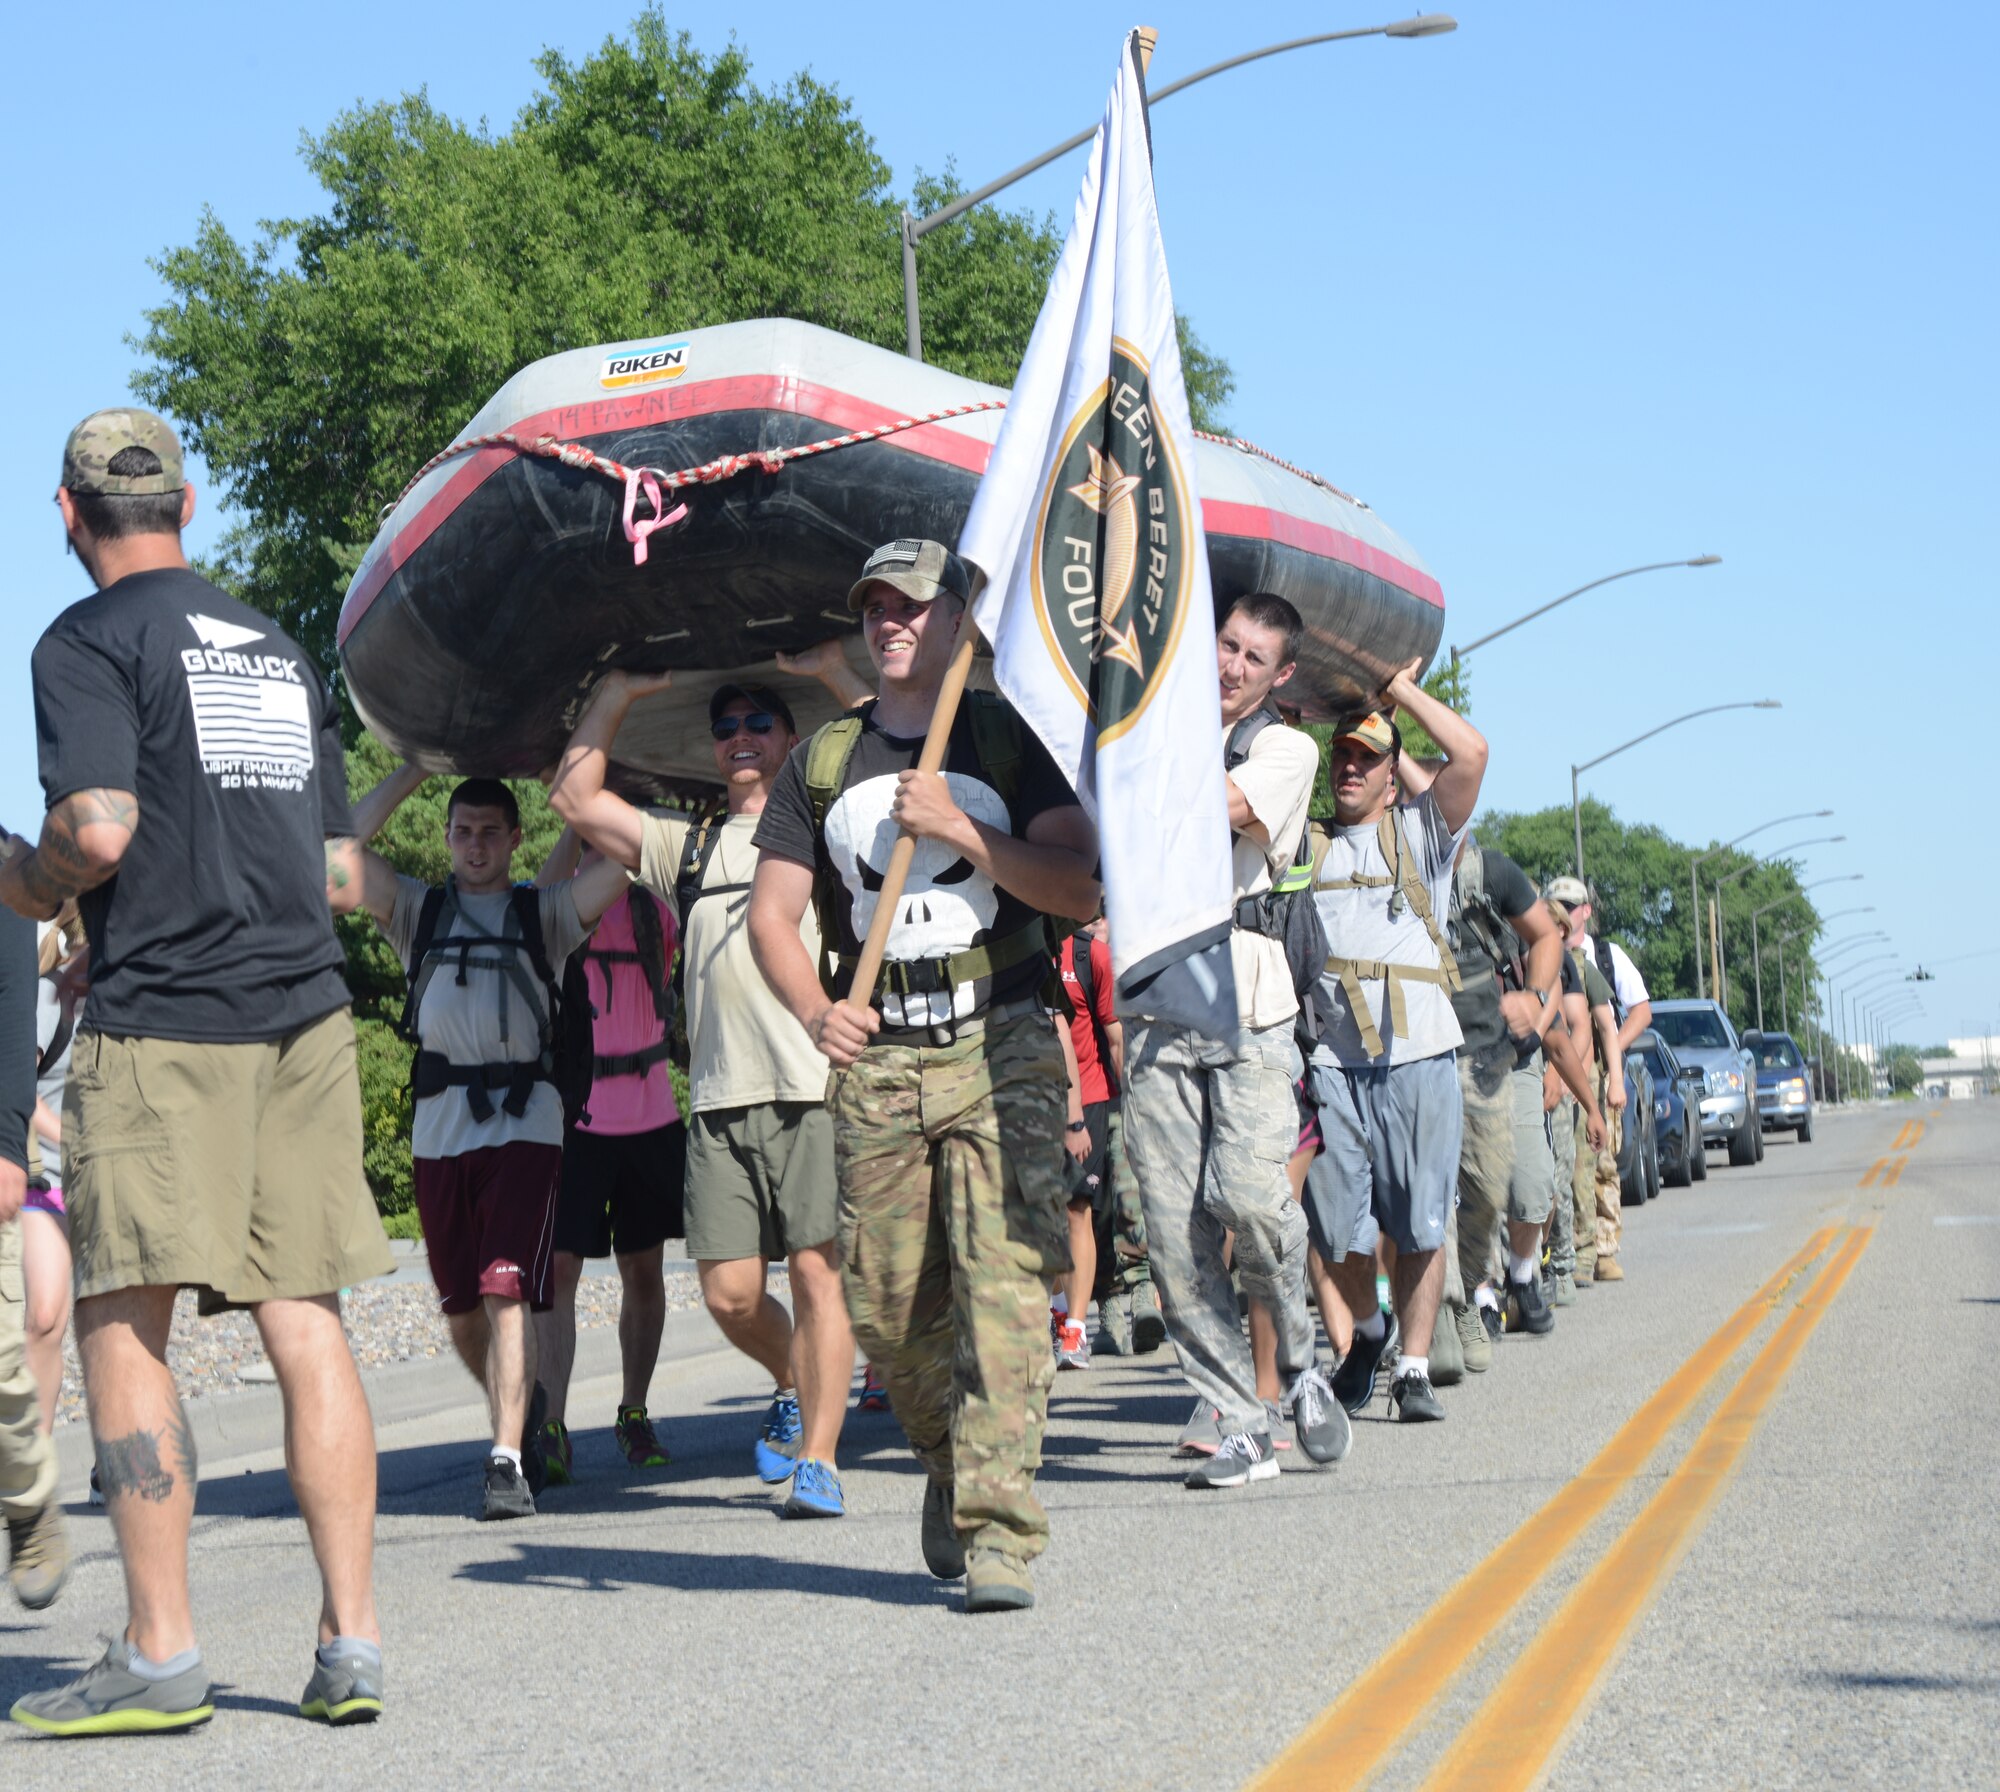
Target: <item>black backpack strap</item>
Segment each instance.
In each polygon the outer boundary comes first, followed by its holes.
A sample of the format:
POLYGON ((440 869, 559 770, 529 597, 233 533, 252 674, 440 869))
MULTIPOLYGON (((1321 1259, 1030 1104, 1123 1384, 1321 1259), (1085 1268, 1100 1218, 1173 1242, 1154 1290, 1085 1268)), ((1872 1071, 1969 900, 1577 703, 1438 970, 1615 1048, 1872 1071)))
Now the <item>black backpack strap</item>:
POLYGON ((450 888, 448 884, 427 889, 421 905, 406 970, 406 1002, 396 1031, 407 1041, 419 1043, 417 1024, 422 995, 436 966, 430 952, 449 898, 450 888))
POLYGON ((539 904, 540 891, 532 885, 517 884, 510 888, 510 901, 513 918, 520 932, 522 948, 544 990, 542 1031, 545 1043, 553 1030, 554 1017, 560 997, 560 985, 548 957, 539 904))
POLYGON ((1088 933, 1080 931, 1071 936, 1072 969, 1076 984, 1078 1003, 1091 1028, 1097 1047, 1099 1063, 1114 1097, 1121 1093, 1116 1084, 1107 1034, 1096 1010, 1094 994, 1093 940, 1088 933))
POLYGON ((1232 728, 1225 744, 1225 772, 1232 770, 1247 761, 1255 738, 1268 726, 1284 724, 1274 700, 1268 699, 1264 704, 1239 720, 1232 728))

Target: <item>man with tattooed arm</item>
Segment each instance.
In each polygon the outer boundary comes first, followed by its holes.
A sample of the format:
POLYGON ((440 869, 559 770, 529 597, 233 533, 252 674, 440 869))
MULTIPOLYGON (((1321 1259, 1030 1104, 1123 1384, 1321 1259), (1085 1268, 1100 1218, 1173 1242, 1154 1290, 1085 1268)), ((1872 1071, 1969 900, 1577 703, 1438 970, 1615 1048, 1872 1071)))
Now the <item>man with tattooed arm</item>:
POLYGON ((195 507, 177 439, 163 420, 139 409, 111 409, 87 417, 68 438, 56 500, 68 541, 97 589, 50 624, 32 656, 39 761, 47 808, 38 843, 0 835, 0 902, 35 919, 78 897, 90 947, 90 1009, 75 1038, 63 1112, 64 1183, 75 1255, 75 1325, 100 1476, 126 1575, 129 1621, 100 1660, 66 1685, 18 1700, 13 1719, 43 1733, 72 1736, 186 1729, 213 1715, 209 1678, 191 1623, 187 1555, 197 1469, 194 1439, 165 1357, 177 1291, 195 1288, 203 1313, 248 1306, 285 1399, 287 1468, 323 1579, 317 1645, 300 1711, 334 1723, 368 1719, 381 1711, 381 1654, 371 1583, 376 1460, 369 1410, 340 1321, 337 1290, 389 1269, 389 1251, 362 1171, 359 1094, 343 958, 328 911, 352 909, 361 893, 335 705, 318 668, 284 632, 189 569, 179 538, 195 507))

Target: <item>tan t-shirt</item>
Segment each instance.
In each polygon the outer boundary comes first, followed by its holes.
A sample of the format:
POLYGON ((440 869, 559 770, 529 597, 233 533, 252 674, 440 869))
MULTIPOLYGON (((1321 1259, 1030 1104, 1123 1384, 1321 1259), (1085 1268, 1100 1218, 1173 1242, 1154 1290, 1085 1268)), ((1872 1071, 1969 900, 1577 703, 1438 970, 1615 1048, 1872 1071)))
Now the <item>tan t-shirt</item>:
MULTIPOLYGON (((1301 730, 1271 724, 1254 737, 1246 760, 1227 775, 1268 836, 1263 843, 1241 832, 1233 836, 1234 895, 1238 900, 1267 891, 1292 863, 1305 824, 1319 761, 1317 742, 1301 730)), ((1290 1020, 1299 1010, 1286 951, 1280 941, 1237 928, 1232 935, 1232 964, 1237 988, 1240 1020, 1244 1026, 1263 1028, 1290 1020)))
MULTIPOLYGON (((818 1102, 824 1099, 830 1067, 803 1027, 771 989, 752 956, 747 925, 748 888, 692 901, 689 914, 678 914, 685 965, 683 995, 690 1052, 690 1108, 695 1113, 781 1101, 818 1102)), ((691 823, 686 818, 643 815, 639 882, 670 905, 691 823)), ((744 815, 727 818, 703 879, 704 890, 752 883, 760 856, 753 839, 760 817, 744 815)), ((815 964, 821 950, 816 918, 809 907, 800 933, 815 964)))

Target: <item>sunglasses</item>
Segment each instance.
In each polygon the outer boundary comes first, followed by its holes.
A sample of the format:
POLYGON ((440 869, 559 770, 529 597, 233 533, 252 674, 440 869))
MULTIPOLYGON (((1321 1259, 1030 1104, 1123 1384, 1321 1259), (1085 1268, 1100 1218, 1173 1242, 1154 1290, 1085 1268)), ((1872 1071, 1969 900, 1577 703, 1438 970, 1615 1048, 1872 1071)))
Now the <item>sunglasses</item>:
POLYGON ((777 720, 771 713, 759 711, 743 715, 723 716, 712 723, 711 732, 715 741, 724 742, 735 737, 744 728, 757 735, 768 735, 777 724, 777 720))

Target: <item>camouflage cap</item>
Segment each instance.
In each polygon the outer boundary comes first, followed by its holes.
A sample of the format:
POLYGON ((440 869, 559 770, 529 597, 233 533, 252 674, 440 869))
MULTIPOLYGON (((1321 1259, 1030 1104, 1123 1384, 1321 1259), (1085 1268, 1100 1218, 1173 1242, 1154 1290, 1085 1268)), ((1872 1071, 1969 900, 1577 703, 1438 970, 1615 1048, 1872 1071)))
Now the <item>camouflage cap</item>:
POLYGON ((156 414, 137 408, 115 406, 90 414, 72 430, 64 449, 61 484, 71 492, 110 495, 148 495, 178 492, 186 484, 181 445, 170 425, 156 414), (144 448, 159 459, 160 472, 152 474, 123 474, 110 472, 110 461, 127 448, 144 448))
POLYGON ((860 578, 849 591, 848 608, 856 614, 862 609, 864 594, 871 584, 884 584, 917 602, 927 603, 948 592, 970 603, 970 576, 964 561, 937 541, 905 538, 882 545, 871 554, 860 578))

